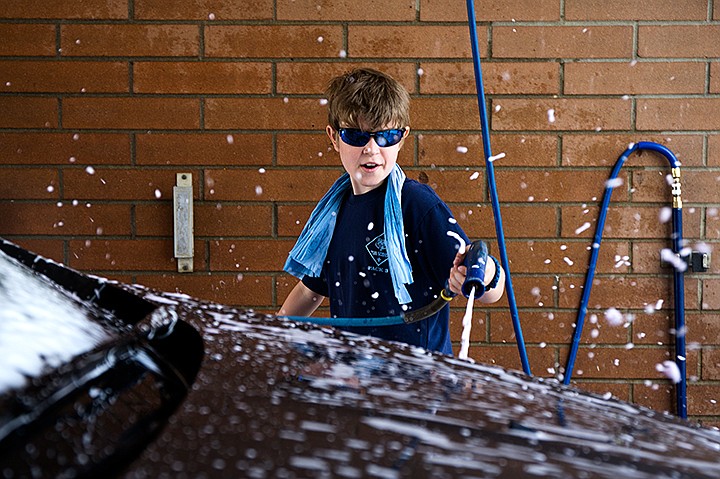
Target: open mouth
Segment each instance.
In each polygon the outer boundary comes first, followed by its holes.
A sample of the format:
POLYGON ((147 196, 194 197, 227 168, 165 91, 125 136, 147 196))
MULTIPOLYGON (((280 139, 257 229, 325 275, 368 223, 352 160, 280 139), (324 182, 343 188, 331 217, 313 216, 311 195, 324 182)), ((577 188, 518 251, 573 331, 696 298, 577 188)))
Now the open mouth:
POLYGON ((360 165, 363 169, 368 171, 372 171, 380 166, 380 165, 373 163, 366 163, 360 165))

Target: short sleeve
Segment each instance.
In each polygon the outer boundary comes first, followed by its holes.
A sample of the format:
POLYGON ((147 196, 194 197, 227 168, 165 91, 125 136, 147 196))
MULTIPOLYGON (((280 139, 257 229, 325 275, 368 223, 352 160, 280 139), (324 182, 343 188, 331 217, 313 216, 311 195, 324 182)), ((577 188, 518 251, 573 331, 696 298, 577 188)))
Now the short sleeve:
POLYGON ((307 275, 303 277, 302 282, 304 285, 312 291, 320 295, 325 297, 329 296, 328 290, 327 283, 323 277, 312 277, 307 275))

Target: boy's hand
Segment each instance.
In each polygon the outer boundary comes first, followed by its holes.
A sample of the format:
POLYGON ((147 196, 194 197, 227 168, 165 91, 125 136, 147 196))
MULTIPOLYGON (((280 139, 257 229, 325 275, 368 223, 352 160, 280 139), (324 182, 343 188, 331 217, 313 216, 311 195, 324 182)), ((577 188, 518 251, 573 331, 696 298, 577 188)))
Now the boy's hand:
MULTIPOLYGON (((465 281, 467 272, 467 267, 463 264, 466 254, 465 252, 458 252, 454 258, 453 265, 450 270, 448 281, 448 286, 452 292, 462 296, 462 286, 465 281)), ((495 262, 488 259, 485 271, 484 284, 489 284, 492 280, 495 274, 495 262)), ((502 295, 502 289, 499 294, 502 295)))
POLYGON ((467 252, 463 251, 457 253, 453 261, 453 264, 450 270, 448 281, 448 285, 451 291, 454 293, 462 296, 461 288, 466 278, 467 268, 463 264, 466 253, 467 252))

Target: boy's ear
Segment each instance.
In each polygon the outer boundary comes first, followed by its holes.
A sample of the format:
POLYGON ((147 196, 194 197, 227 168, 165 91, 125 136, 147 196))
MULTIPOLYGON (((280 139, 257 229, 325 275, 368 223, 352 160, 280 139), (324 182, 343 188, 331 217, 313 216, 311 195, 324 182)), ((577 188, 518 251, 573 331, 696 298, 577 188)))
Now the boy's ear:
POLYGON ((339 151, 338 145, 337 144, 338 138, 337 134, 333 128, 329 125, 327 125, 326 128, 326 132, 332 144, 335 151, 339 151))
POLYGON ((405 142, 405 141, 409 135, 410 128, 408 125, 406 128, 405 126, 405 131, 403 135, 403 137, 400 143, 399 144, 399 148, 397 149, 401 149, 405 142))

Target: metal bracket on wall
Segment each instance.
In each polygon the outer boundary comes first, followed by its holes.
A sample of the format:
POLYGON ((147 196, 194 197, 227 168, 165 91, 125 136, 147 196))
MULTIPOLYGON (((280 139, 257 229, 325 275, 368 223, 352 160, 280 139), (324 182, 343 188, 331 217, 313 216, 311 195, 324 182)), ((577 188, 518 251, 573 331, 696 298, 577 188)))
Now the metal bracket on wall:
POLYGON ((710 254, 705 252, 692 251, 691 256, 687 259, 689 271, 696 272, 707 272, 709 268, 710 264, 710 254))
POLYGON ((177 260, 178 272, 193 272, 194 242, 193 209, 192 173, 178 173, 176 176, 176 185, 173 189, 174 238, 174 255, 177 260))
MULTIPOLYGON (((686 272, 707 272, 710 266, 710 254, 706 252, 692 251, 688 256, 678 256, 687 264, 687 268, 686 272)), ((661 257, 660 261, 662 267, 673 267, 672 264, 661 257)))

